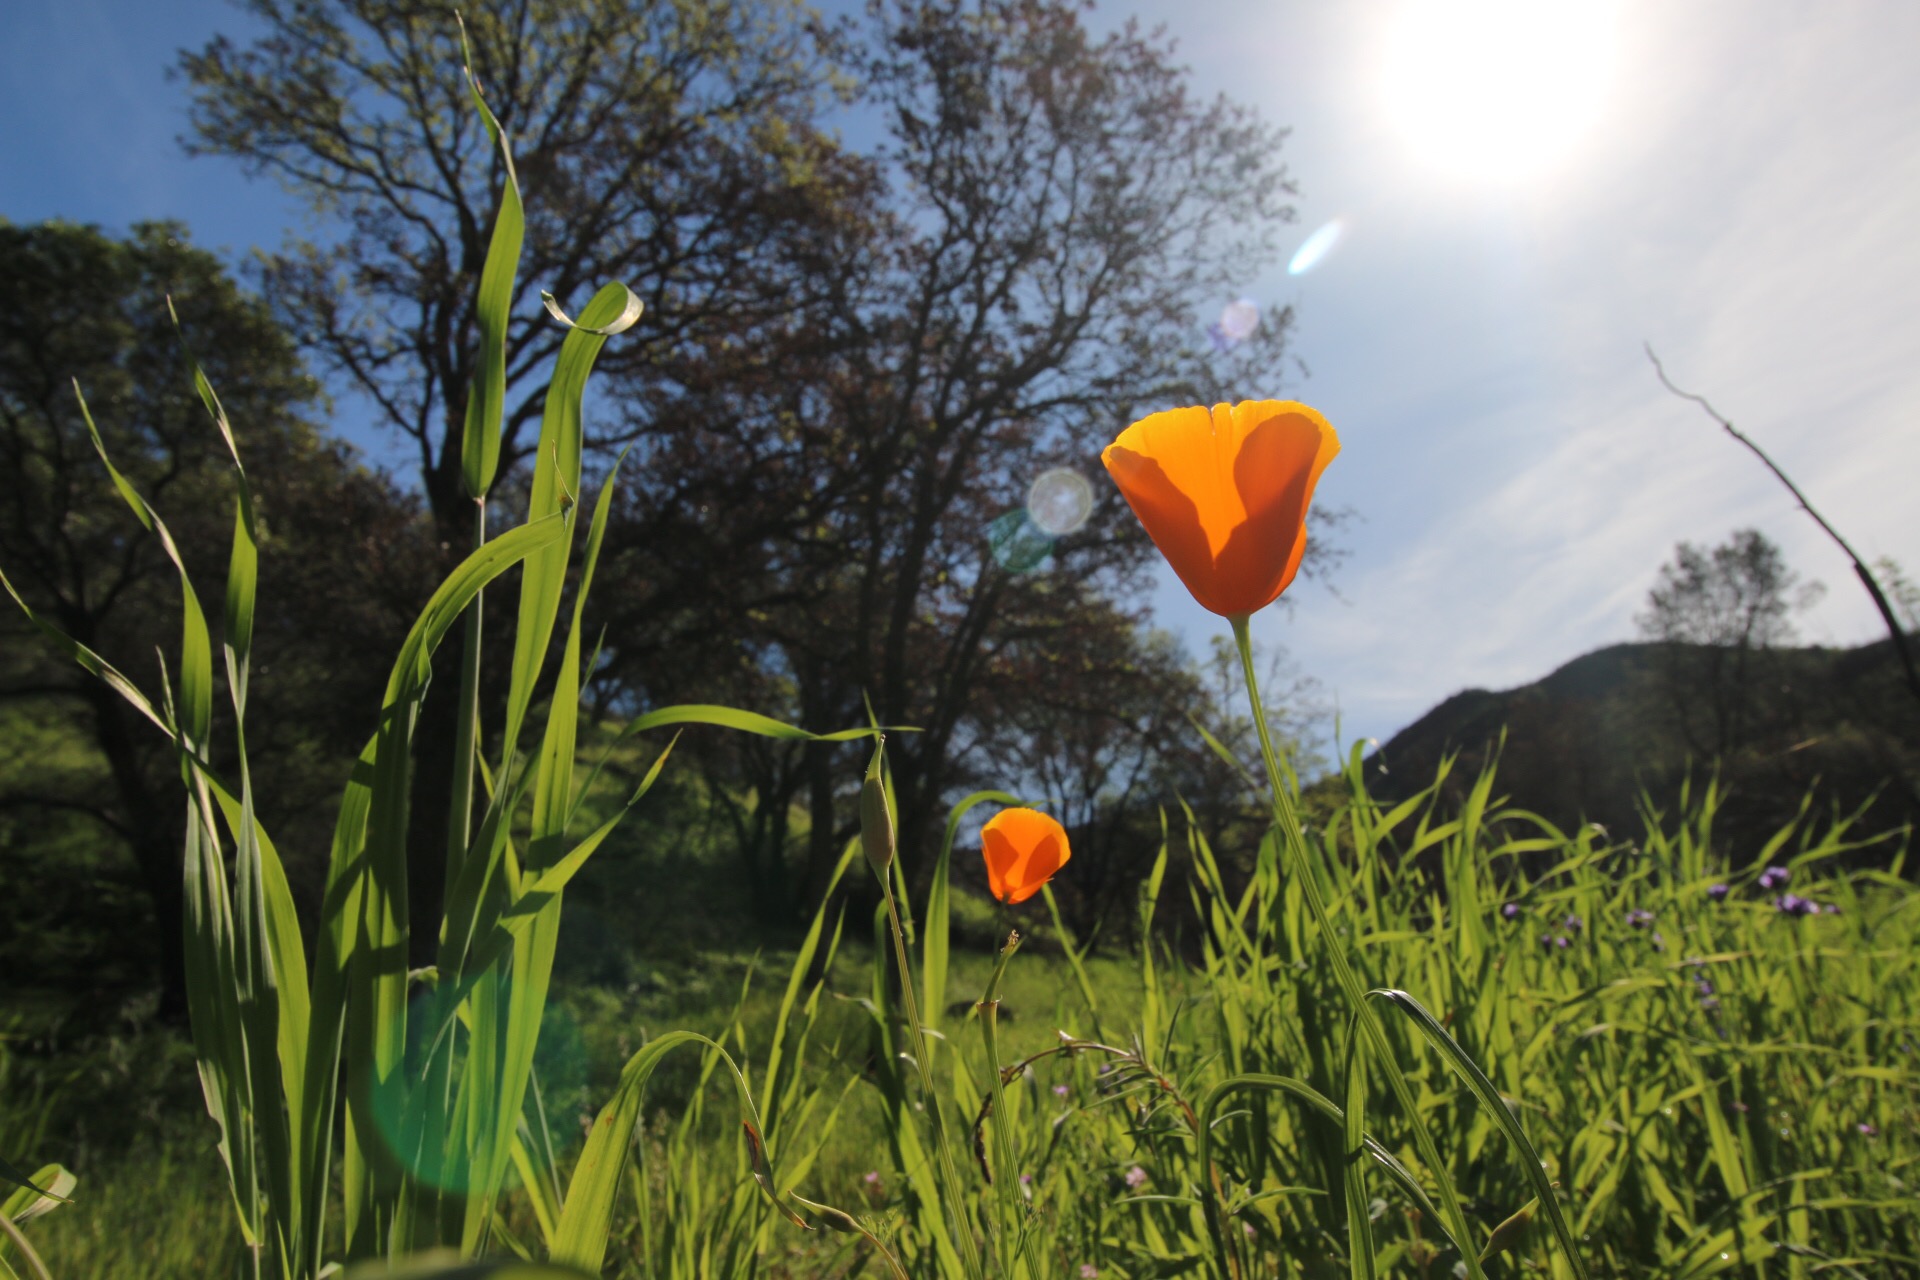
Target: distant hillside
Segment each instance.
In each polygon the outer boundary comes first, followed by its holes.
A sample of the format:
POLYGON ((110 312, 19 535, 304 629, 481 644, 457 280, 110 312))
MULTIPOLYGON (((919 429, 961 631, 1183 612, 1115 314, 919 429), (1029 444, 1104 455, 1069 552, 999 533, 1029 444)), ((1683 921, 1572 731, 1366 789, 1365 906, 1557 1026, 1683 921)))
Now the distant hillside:
POLYGON ((1920 824, 1920 707, 1903 685, 1890 640, 1859 647, 1759 650, 1743 671, 1731 670, 1726 649, 1624 643, 1584 654, 1533 684, 1505 691, 1467 690, 1448 698, 1390 740, 1366 761, 1368 784, 1380 795, 1400 799, 1431 780, 1444 753, 1460 753, 1449 787, 1465 788, 1501 740, 1497 791, 1560 825, 1592 820, 1623 833, 1638 830, 1637 799, 1643 790, 1666 808, 1689 772, 1702 778, 1716 762, 1729 800, 1717 828, 1737 849, 1763 839, 1792 817, 1811 786, 1821 806, 1855 807, 1877 793, 1863 832, 1920 824))

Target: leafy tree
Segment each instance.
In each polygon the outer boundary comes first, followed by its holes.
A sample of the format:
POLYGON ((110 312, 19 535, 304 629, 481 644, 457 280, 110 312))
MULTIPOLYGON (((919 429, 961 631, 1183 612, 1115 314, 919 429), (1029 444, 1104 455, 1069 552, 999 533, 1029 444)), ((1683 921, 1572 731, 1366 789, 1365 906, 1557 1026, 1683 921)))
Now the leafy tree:
MULTIPOLYGON (((507 136, 525 216, 525 247, 511 286, 499 458, 505 478, 533 445, 551 365, 564 333, 545 320, 536 291, 576 300, 608 280, 626 280, 644 301, 647 317, 600 358, 597 378, 616 404, 699 363, 712 346, 750 344, 764 327, 789 321, 832 276, 818 243, 835 235, 866 178, 818 122, 833 97, 835 71, 807 9, 788 0, 749 4, 732 0, 511 0, 470 14, 471 66, 507 136)), ((462 465, 466 414, 482 341, 475 297, 510 170, 474 108, 461 73, 463 32, 441 0, 247 0, 267 33, 244 47, 219 37, 179 62, 195 93, 189 150, 237 158, 252 173, 276 178, 320 214, 325 235, 290 239, 266 264, 266 288, 306 350, 417 450, 427 504, 450 556, 468 548, 476 520, 462 465)), ((426 703, 411 806, 410 905, 420 946, 432 937, 444 881, 441 860, 453 790, 454 699, 426 703)), ((443 688, 457 684, 452 651, 441 656, 443 688)))
MULTIPOLYGON (((1233 102, 1196 98, 1167 41, 1129 26, 1101 37, 1085 28, 1079 6, 1047 0, 887 0, 844 34, 842 61, 857 75, 856 107, 886 130, 871 152, 883 180, 881 216, 848 228, 830 290, 804 322, 624 406, 658 463, 635 472, 629 528, 668 531, 674 566, 633 554, 633 608, 665 618, 695 598, 680 569, 722 578, 754 667, 774 674, 805 724, 860 721, 868 699, 883 722, 917 727, 889 745, 908 869, 918 868, 962 779, 1008 773, 1016 763, 979 712, 996 655, 1022 631, 1139 588, 1151 571, 1153 554, 1094 459, 1132 415, 1268 382, 1284 355, 1291 314, 1271 312, 1252 340, 1223 357, 1210 351, 1200 308, 1216 306, 1271 257, 1291 189, 1277 155, 1283 134, 1233 102), (1086 527, 1056 539, 1040 565, 1021 565, 1003 543, 1035 477, 1058 466, 1087 479, 1094 502, 1086 527)), ((770 803, 803 802, 810 812, 804 883, 816 890, 847 832, 843 788, 858 776, 840 751, 811 746, 755 783, 770 803)), ((650 666, 618 651, 629 633, 613 626, 614 670, 644 682, 650 666)))
POLYGON ((1786 565, 1778 547, 1757 530, 1736 531, 1727 542, 1708 551, 1685 542, 1677 544, 1673 560, 1663 565, 1638 624, 1644 637, 1662 644, 1666 681, 1675 714, 1692 749, 1715 757, 1747 743, 1756 726, 1760 705, 1755 684, 1760 679, 1764 651, 1793 642, 1792 612, 1818 598, 1818 583, 1796 590, 1799 576, 1786 565))
MULTIPOLYGON (((373 723, 383 671, 363 655, 390 651, 431 584, 415 506, 306 421, 318 389, 264 303, 240 290, 212 254, 192 247, 178 224, 141 224, 125 242, 67 223, 0 227, 0 472, 0 568, 27 604, 131 674, 143 672, 178 642, 178 581, 155 539, 132 520, 101 466, 77 409, 75 383, 83 389, 110 456, 167 518, 198 577, 222 581, 232 518, 230 462, 194 390, 168 312, 169 297, 230 414, 253 481, 264 531, 250 741, 262 801, 293 849, 332 817, 320 808, 373 723)), ((170 748, 105 685, 53 654, 16 609, 0 615, 0 715, 39 750, 0 761, 0 814, 75 815, 126 848, 156 923, 152 928, 166 1015, 182 1011, 180 839, 186 813, 170 748)), ((35 841, 21 839, 8 854, 30 858, 35 841)))
MULTIPOLYGON (((512 147, 526 218, 525 248, 514 284, 501 455, 506 470, 530 448, 550 364, 564 333, 545 321, 536 293, 546 289, 565 301, 620 278, 641 294, 649 317, 601 358, 601 379, 644 379, 700 344, 794 314, 814 280, 813 240, 855 181, 817 117, 831 95, 833 69, 800 5, 716 0, 637 4, 621 0, 511 0, 467 15, 472 67, 512 147)), ((305 349, 374 405, 379 420, 417 448, 425 492, 444 539, 464 546, 472 519, 461 475, 461 437, 480 344, 475 298, 507 172, 500 148, 491 144, 462 77, 462 30, 439 0, 246 0, 267 33, 244 48, 221 36, 179 61, 194 97, 189 151, 235 157, 252 173, 275 178, 314 208, 329 235, 289 241, 267 261, 268 290, 305 349)))

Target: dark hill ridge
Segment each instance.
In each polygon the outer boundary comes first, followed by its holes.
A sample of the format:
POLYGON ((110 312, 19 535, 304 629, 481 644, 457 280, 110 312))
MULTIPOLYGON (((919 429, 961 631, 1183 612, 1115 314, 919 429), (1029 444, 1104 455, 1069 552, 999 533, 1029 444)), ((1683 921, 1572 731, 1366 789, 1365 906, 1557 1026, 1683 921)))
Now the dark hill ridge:
POLYGON ((1863 830, 1880 831, 1920 823, 1920 706, 1907 693, 1889 640, 1852 648, 1792 648, 1751 652, 1740 670, 1731 651, 1637 643, 1615 644, 1578 657, 1537 682, 1506 691, 1466 690, 1445 699, 1366 759, 1368 784, 1379 796, 1400 799, 1431 781, 1443 755, 1459 753, 1448 787, 1463 790, 1492 753, 1499 751, 1498 789, 1512 803, 1564 826, 1591 820, 1623 833, 1638 830, 1638 798, 1643 790, 1666 809, 1689 771, 1702 776, 1717 762, 1728 800, 1717 828, 1735 851, 1765 837, 1793 816, 1811 786, 1821 806, 1855 807, 1874 797, 1863 830))

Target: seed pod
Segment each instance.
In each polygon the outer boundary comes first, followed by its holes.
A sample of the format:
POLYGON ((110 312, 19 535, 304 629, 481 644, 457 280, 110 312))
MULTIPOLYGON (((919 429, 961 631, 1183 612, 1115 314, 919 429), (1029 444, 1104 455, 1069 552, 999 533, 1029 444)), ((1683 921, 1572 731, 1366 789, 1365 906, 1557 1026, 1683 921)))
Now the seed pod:
POLYGON ((861 823, 862 845, 867 859, 874 872, 884 883, 896 849, 894 826, 881 769, 884 750, 884 735, 879 740, 865 776, 861 798, 861 823))
POLYGON ((833 1231, 848 1234, 865 1234, 860 1225, 851 1215, 839 1209, 824 1205, 815 1204, 811 1206, 821 1225, 833 1231))

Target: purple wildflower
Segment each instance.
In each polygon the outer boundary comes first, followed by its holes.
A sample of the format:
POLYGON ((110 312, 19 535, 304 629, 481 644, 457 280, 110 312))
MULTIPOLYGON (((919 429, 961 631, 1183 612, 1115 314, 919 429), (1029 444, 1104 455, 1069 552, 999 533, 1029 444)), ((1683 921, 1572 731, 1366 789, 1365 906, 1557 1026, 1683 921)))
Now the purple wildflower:
POLYGON ((1789 868, 1770 866, 1762 871, 1757 882, 1759 888, 1764 892, 1785 888, 1791 881, 1791 872, 1789 868))
POLYGON ((1826 914, 1840 914, 1840 907, 1834 903, 1827 903, 1820 910, 1826 914))
POLYGON ((1068 1096, 1070 1092, 1069 1086, 1065 1084, 1057 1084, 1052 1087, 1053 1095, 1064 1098, 1068 1096))
POLYGON ((1124 1176, 1124 1180, 1127 1186, 1132 1189, 1138 1189, 1148 1181, 1148 1174, 1142 1167, 1135 1165, 1128 1170, 1124 1176))
POLYGON ((1856 1126, 1859 1135, 1869 1138, 1877 1137, 1877 1130, 1875 1126, 1870 1123, 1862 1122, 1856 1126))
POLYGON ((1625 919, 1629 927, 1637 929, 1646 928, 1654 922, 1656 916, 1650 910, 1636 909, 1627 910, 1625 919))
POLYGON ((1775 898, 1772 904, 1780 913, 1796 917, 1804 916, 1818 911, 1818 905, 1811 900, 1792 893, 1786 893, 1775 898))
POLYGON ((1093 1264, 1087 1263, 1080 1266, 1078 1272, 1079 1280, 1097 1280, 1099 1273, 1097 1269, 1093 1264))
POLYGON ((1559 936, 1554 939, 1554 945, 1561 950, 1567 949, 1570 945, 1570 939, 1565 936, 1559 936))
POLYGON ((1578 934, 1583 928, 1583 920, 1577 915, 1570 914, 1564 920, 1563 927, 1570 934, 1578 934))
POLYGON ((863 1177, 863 1182, 870 1187, 878 1187, 881 1181, 881 1174, 877 1171, 869 1171, 863 1177))
POLYGON ((1715 883, 1707 888, 1707 894, 1710 900, 1716 903, 1723 902, 1729 894, 1729 886, 1724 883, 1715 883))
POLYGON ((1665 942, 1662 934, 1657 931, 1651 933, 1649 941, 1653 949, 1660 952, 1665 951, 1665 942))
POLYGON ((1501 916, 1508 921, 1516 920, 1521 914, 1521 909, 1518 903, 1509 901, 1501 909, 1501 916))

